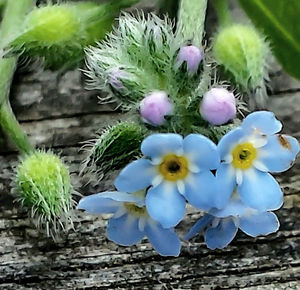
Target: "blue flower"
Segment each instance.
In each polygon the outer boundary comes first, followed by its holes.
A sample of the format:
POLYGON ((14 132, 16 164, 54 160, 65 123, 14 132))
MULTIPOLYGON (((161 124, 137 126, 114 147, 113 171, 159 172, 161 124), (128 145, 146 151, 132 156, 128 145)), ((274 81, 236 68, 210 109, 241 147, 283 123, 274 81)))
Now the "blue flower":
POLYGON ((188 240, 192 238, 200 232, 204 230, 205 244, 206 242, 207 247, 213 250, 217 248, 221 249, 227 246, 234 238, 239 228, 246 234, 252 237, 256 237, 260 235, 267 235, 276 232, 279 227, 279 222, 276 215, 271 212, 261 212, 252 208, 250 208, 243 204, 236 193, 235 193, 226 207, 222 210, 214 209, 204 216, 197 222, 194 225, 183 239, 188 240))
POLYGON ((226 134, 220 141, 218 145, 218 149, 221 160, 221 164, 216 173, 217 181, 220 190, 218 190, 219 200, 218 208, 225 207, 236 185, 242 201, 245 205, 260 211, 265 211, 278 209, 282 205, 283 199, 283 195, 279 185, 276 181, 268 172, 282 172, 290 168, 299 151, 299 144, 297 140, 290 136, 280 134, 276 134, 281 130, 282 124, 275 118, 273 113, 264 111, 255 112, 247 116, 239 127, 226 134))
POLYGON ((174 227, 180 222, 185 213, 186 199, 194 206, 201 209, 208 210, 214 207, 218 207, 215 199, 216 183, 215 178, 210 170, 215 169, 219 166, 220 161, 216 145, 206 137, 198 134, 191 134, 183 139, 180 135, 174 134, 153 134, 148 137, 142 142, 141 151, 147 158, 143 158, 133 162, 123 169, 115 181, 115 185, 120 191, 127 192, 132 192, 149 187, 146 197, 146 207, 149 214, 153 219, 158 221, 164 228, 174 227))
POLYGON ((122 246, 130 246, 135 244, 142 240, 142 238, 146 236, 156 251, 163 256, 179 256, 181 245, 180 241, 173 228, 165 229, 156 221, 149 216, 145 207, 145 190, 134 193, 114 192, 104 192, 88 196, 81 199, 77 207, 79 209, 85 210, 88 214, 95 214, 112 213, 113 215, 108 223, 107 234, 108 239, 122 246))

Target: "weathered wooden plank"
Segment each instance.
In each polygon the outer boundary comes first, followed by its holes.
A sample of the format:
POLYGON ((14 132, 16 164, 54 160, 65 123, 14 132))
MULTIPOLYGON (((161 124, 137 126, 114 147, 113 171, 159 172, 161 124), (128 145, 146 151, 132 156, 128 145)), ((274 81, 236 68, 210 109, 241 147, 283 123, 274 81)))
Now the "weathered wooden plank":
POLYGON ((21 285, 27 283, 31 286, 36 285, 80 287, 84 285, 91 287, 123 288, 155 285, 159 281, 167 284, 180 283, 190 279, 189 285, 193 286, 211 283, 218 286, 235 287, 249 286, 268 282, 281 281, 296 281, 299 277, 299 260, 295 262, 295 256, 299 250, 299 233, 295 236, 280 235, 267 240, 260 238, 255 241, 240 236, 230 247, 222 251, 211 251, 206 249, 203 244, 196 241, 189 247, 185 247, 180 257, 176 259, 160 257, 149 248, 147 242, 131 248, 118 247, 101 238, 103 234, 102 221, 96 221, 88 231, 86 223, 82 228, 79 237, 75 234, 70 234, 66 241, 55 245, 41 239, 35 242, 27 240, 24 244, 24 236, 20 236, 19 239, 6 239, 7 248, 12 251, 5 256, 17 256, 19 258, 2 263, 5 270, 3 278, 2 265, 0 269, 0 281, 5 283, 16 282, 21 285), (27 254, 34 253, 34 258, 27 254))
POLYGON ((113 111, 117 104, 97 105, 97 97, 101 92, 93 90, 86 90, 85 78, 83 76, 82 72, 79 70, 70 71, 58 78, 57 72, 45 71, 39 71, 19 76, 15 81, 19 84, 12 92, 12 104, 19 121, 44 120, 58 118, 77 116, 88 114, 113 111))
MULTIPOLYGON (((56 244, 50 240, 38 235, 24 214, 14 208, 12 213, 9 203, 0 213, 0 240, 4 242, 4 246, 0 247, 0 282, 9 287, 9 283, 16 283, 30 287, 66 287, 102 287, 113 288, 148 287, 153 284, 158 290, 162 283, 168 285, 183 285, 197 287, 205 285, 214 285, 230 287, 239 287, 264 284, 276 281, 296 281, 299 277, 298 267, 300 262, 299 251, 300 244, 299 202, 297 193, 286 196, 286 200, 294 200, 286 203, 286 207, 277 212, 282 223, 281 230, 277 233, 266 238, 262 237, 253 239, 239 233, 237 240, 230 246, 222 251, 210 251, 205 247, 201 238, 197 237, 192 243, 184 245, 182 255, 178 258, 162 258, 153 251, 147 242, 129 248, 119 247, 107 241, 105 237, 105 219, 97 218, 80 214, 80 224, 76 224, 78 232, 72 232, 56 244)), ((181 235, 200 215, 196 213, 191 213, 178 229, 181 235)))

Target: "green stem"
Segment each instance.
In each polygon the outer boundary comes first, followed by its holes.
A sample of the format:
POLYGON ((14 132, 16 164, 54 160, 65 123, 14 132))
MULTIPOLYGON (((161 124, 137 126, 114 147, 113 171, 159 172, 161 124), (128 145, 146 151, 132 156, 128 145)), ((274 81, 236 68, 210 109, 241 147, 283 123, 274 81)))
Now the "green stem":
POLYGON ((232 20, 228 4, 228 0, 213 0, 213 4, 217 14, 219 21, 219 25, 223 27, 226 26, 230 25, 232 22, 232 20))
POLYGON ((177 32, 181 33, 185 42, 190 42, 197 46, 201 46, 204 32, 204 27, 207 5, 207 0, 181 0, 178 17, 178 28, 177 32))
POLYGON ((29 142, 28 138, 26 134, 22 129, 15 116, 8 101, 5 101, 0 108, 0 121, 3 131, 18 148, 23 154, 27 154, 33 151, 34 151, 34 149, 29 142))
MULTIPOLYGON (((0 59, 0 123, 4 132, 8 135, 22 153, 28 153, 33 150, 34 150, 29 141, 27 136, 21 128, 12 111, 9 101, 9 93, 12 80, 17 64, 17 57, 11 57, 9 58, 4 58, 0 59)), ((22 26, 23 19, 27 12, 33 7, 35 0, 11 0, 6 3, 3 20, 0 29, 0 50, 4 48, 5 44, 10 37, 22 26)))

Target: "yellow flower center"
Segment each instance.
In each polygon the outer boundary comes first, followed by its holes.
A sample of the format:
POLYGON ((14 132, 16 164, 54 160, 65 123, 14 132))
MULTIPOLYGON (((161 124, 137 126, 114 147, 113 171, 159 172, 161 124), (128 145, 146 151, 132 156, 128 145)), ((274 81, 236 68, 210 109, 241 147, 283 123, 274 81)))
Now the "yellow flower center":
POLYGON ((188 161, 185 157, 181 156, 178 156, 174 154, 169 154, 165 156, 164 157, 158 168, 160 173, 164 178, 165 180, 172 181, 176 181, 182 179, 183 179, 187 176, 189 172, 188 167, 188 161))
POLYGON ((145 216, 147 215, 147 211, 145 206, 141 207, 138 207, 136 204, 128 202, 125 202, 124 205, 125 208, 130 214, 138 217, 145 216))
POLYGON ((257 152, 252 143, 248 142, 242 144, 240 144, 235 147, 232 152, 232 156, 233 160, 232 163, 234 167, 240 169, 244 170, 249 169, 252 165, 257 156, 257 152))

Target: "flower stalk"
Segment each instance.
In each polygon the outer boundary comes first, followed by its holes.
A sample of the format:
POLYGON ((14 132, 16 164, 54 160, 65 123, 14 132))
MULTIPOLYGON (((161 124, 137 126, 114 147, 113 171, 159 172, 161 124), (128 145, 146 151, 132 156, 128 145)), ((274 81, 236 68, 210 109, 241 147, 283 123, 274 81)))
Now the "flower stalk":
POLYGON ((230 13, 227 0, 214 0, 213 3, 214 7, 218 17, 219 23, 219 25, 223 27, 226 26, 230 25, 232 23, 232 19, 230 13))
POLYGON ((178 32, 182 34, 184 41, 189 42, 194 45, 201 47, 202 43, 203 36, 204 30, 204 25, 206 13, 207 4, 207 0, 181 0, 178 17, 178 32))
MULTIPOLYGON (((0 123, 4 132, 8 135, 22 153, 28 153, 34 149, 30 144, 28 138, 20 126, 14 115, 9 102, 9 93, 12 80, 17 64, 17 57, 0 58, 0 123)), ((8 1, 5 8, 3 20, 1 24, 0 35, 0 50, 4 49, 5 43, 7 43, 7 39, 13 35, 20 26, 20 22, 28 11, 32 8, 35 2, 34 0, 17 0, 13 1, 8 1)))
POLYGON ((6 135, 12 140, 17 147, 20 152, 24 154, 27 154, 33 151, 34 149, 30 143, 28 138, 26 134, 20 126, 11 108, 10 104, 8 100, 4 100, 6 101, 1 105, 0 110, 0 120, 1 126, 6 135))

